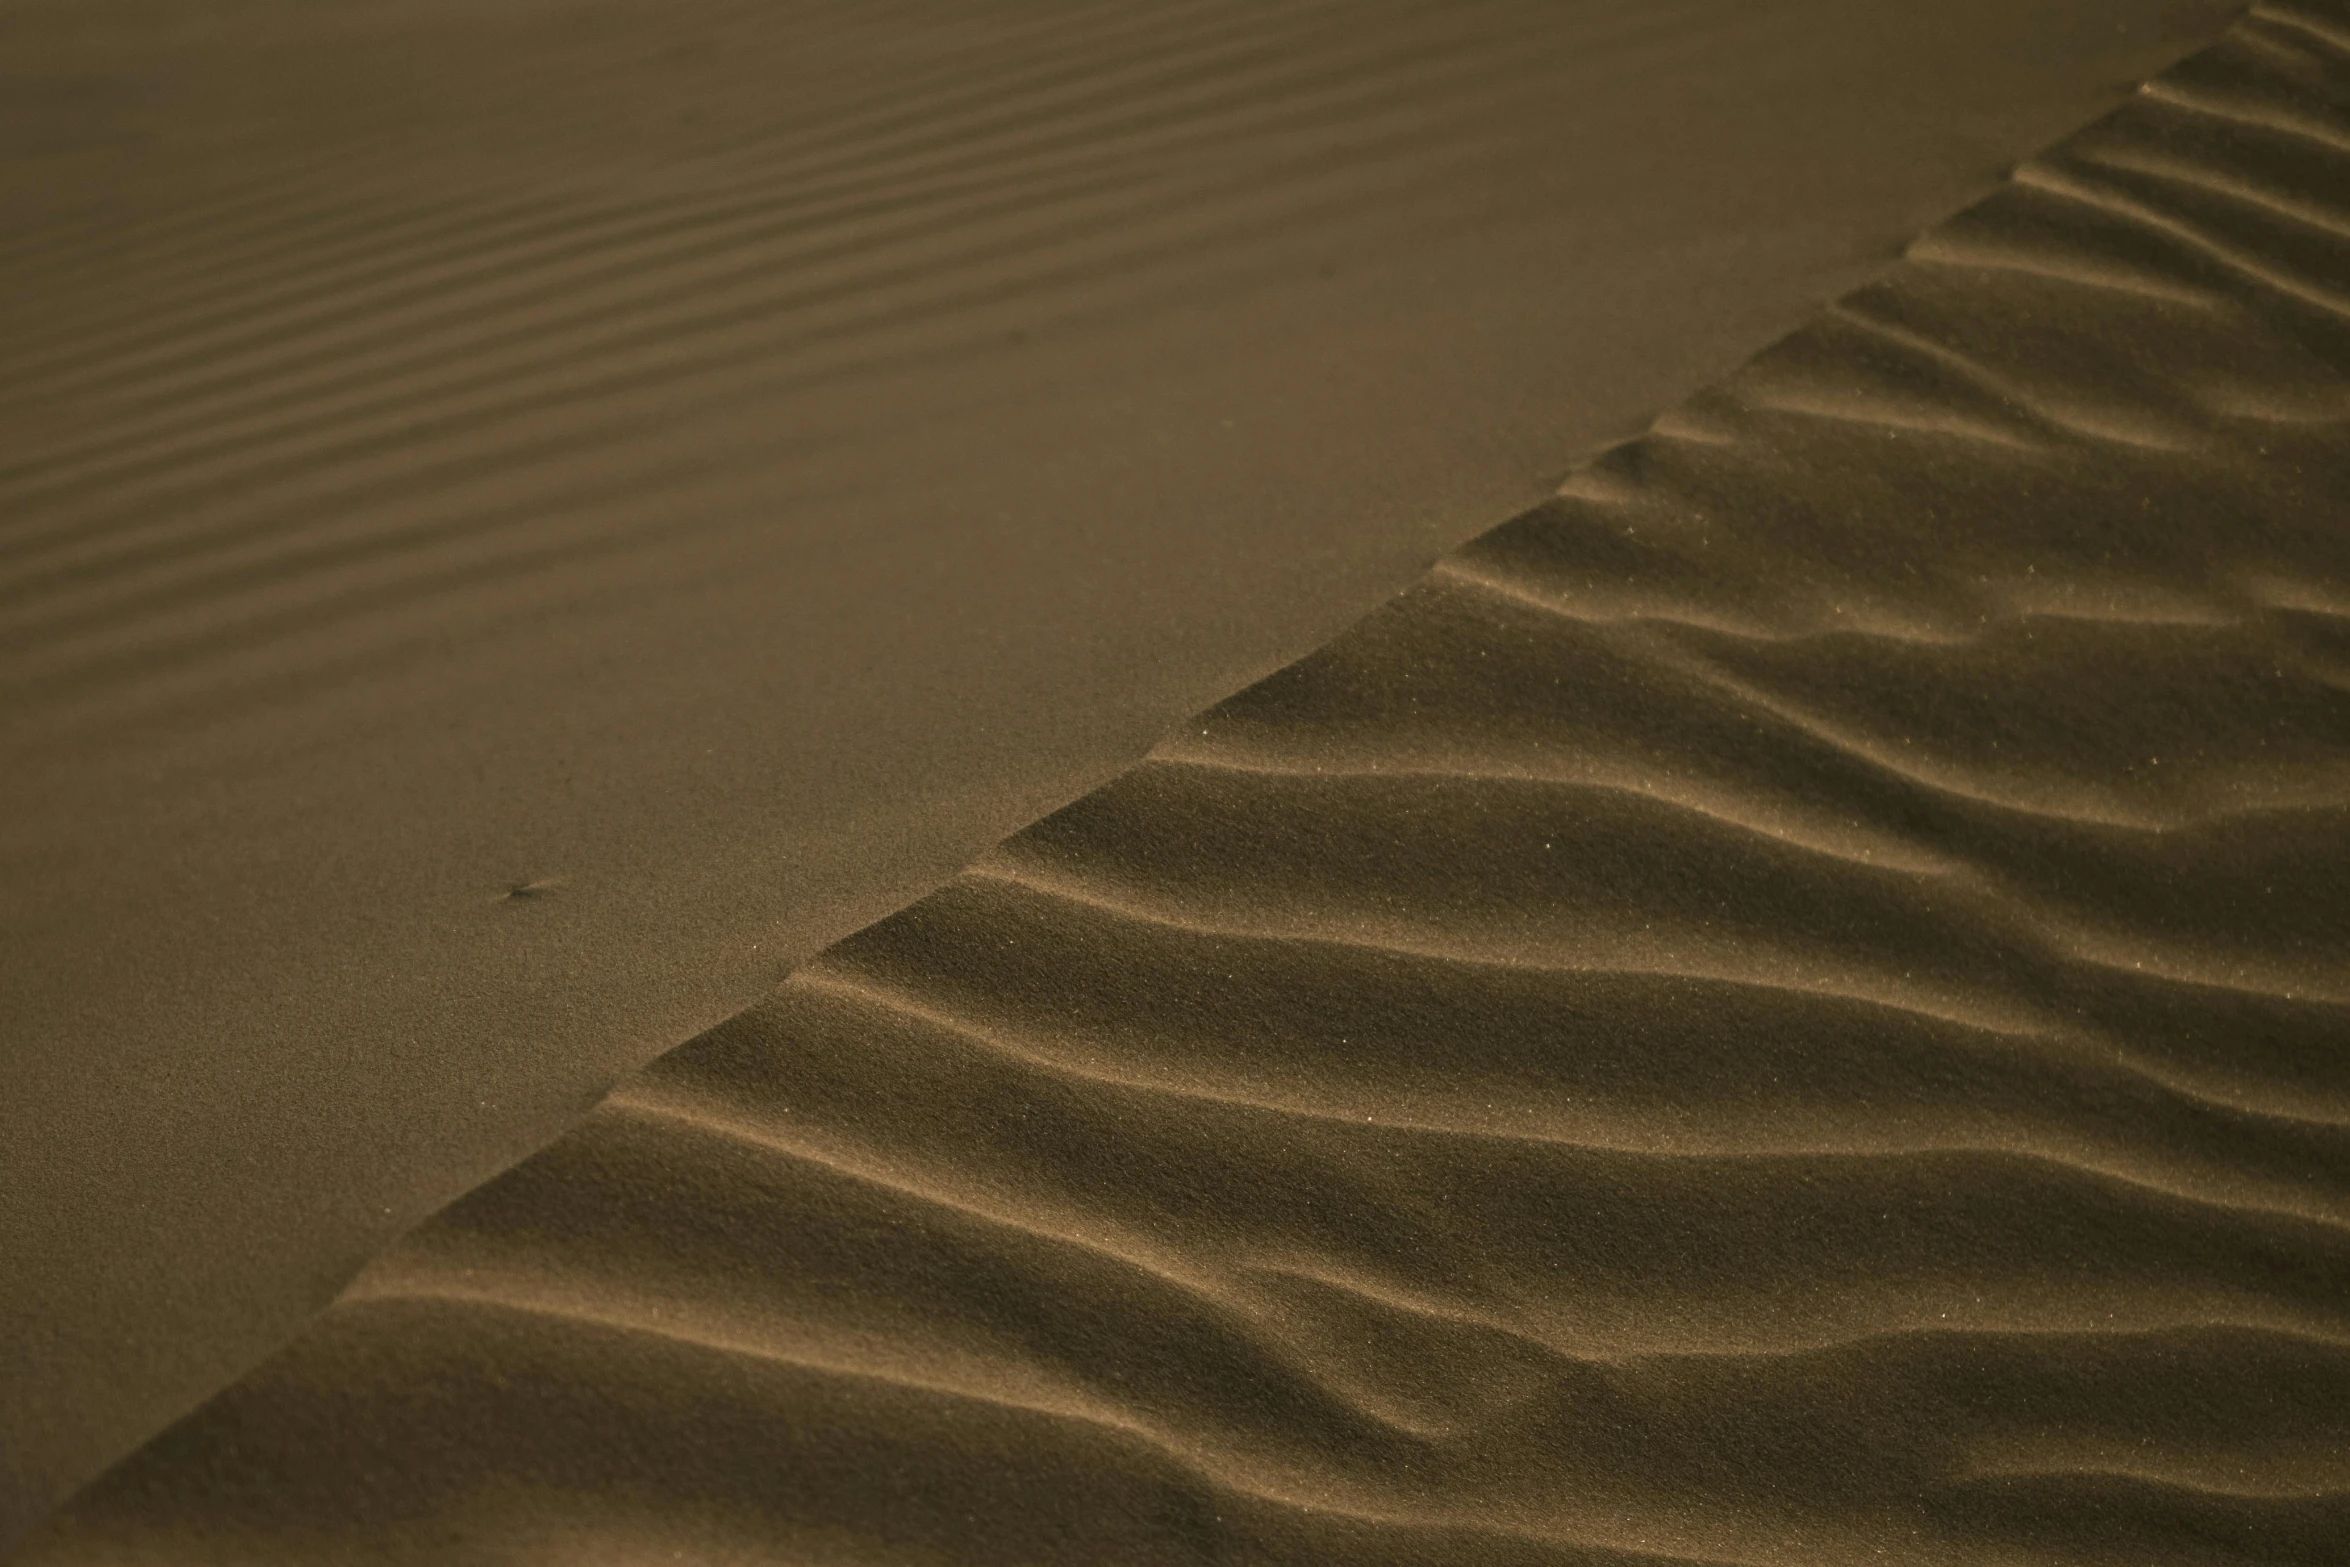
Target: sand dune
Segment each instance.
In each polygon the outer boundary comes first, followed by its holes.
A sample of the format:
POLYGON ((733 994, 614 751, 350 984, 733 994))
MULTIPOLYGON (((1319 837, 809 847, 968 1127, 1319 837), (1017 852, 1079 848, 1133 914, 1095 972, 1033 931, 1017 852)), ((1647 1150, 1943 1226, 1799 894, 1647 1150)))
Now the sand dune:
POLYGON ((2350 12, 2264 3, 2224 39, 1919 243, 1906 263, 1593 465, 1323 649, 1210 710, 1109 786, 1019 833, 945 888, 825 951, 772 996, 630 1079, 572 1133, 406 1237, 290 1348, 80 1496, 34 1560, 890 1562, 2337 1562, 2350 1539, 2350 553, 2338 512, 2350 480, 2350 12))
MULTIPOLYGON (((0 36, 0 963, 11 1080, 0 1114, 0 1549, 57 1499, 279 1347, 392 1238, 568 1128, 625 1074, 754 1002, 813 953, 938 886, 989 845, 1119 773, 1178 720, 1320 645, 1456 547, 1888 263, 1901 244, 2218 32, 2227 6, 2159 0, 2003 0, 1912 8, 1870 0, 1043 0, 10 0, 0 36)), ((2228 386, 2323 417, 2331 387, 2260 362, 2228 386)), ((2221 113, 2309 115, 2225 80, 2221 113)))

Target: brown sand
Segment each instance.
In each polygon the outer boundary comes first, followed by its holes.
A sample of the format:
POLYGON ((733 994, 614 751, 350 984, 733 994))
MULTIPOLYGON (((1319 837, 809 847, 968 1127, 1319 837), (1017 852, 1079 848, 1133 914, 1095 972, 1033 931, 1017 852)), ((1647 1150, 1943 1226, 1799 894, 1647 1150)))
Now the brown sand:
POLYGON ((1110 785, 1017 835, 942 890, 822 953, 773 997, 655 1063, 560 1141, 402 1240, 291 1347, 80 1497, 36 1561, 312 1562, 2340 1563, 2350 1550, 2350 486, 2350 5, 2276 4, 1912 248, 1911 260, 1599 461, 1321 651, 1216 707, 1110 785))
POLYGON ((279 1345, 395 1233, 559 1133, 625 1072, 754 1001, 808 954, 935 885, 996 839, 1126 767, 1174 720, 1307 651, 1593 451, 1744 358, 2218 26, 2218 8, 2151 0, 1995 0, 1955 7, 1830 0, 905 4, 696 0, 12 0, 0 18, 0 422, 0 942, 10 1074, 0 1133, 0 1537, 279 1345))

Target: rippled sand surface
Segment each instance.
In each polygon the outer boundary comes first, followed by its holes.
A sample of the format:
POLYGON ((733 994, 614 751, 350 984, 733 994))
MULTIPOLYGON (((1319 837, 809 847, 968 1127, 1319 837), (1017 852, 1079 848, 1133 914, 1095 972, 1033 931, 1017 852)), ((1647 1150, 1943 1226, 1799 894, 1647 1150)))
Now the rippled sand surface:
POLYGON ((1900 246, 2220 32, 2226 0, 1162 0, 8 0, 0 16, 0 1035, 0 1553, 66 1494, 279 1348, 396 1236, 561 1134, 628 1073, 756 1002, 811 955, 939 886, 993 843, 1121 773, 1184 717, 1314 650, 1470 539, 1892 262, 1900 246))
POLYGON ((656 1062, 558 1142, 409 1235, 291 1347, 81 1495, 35 1561, 1845 1563, 2334 1563, 2350 1552, 2350 708, 2350 10, 2275 3, 1915 246, 1909 258, 1313 655, 1210 710, 1109 786, 1013 837, 944 889, 827 950, 766 1001, 656 1062))

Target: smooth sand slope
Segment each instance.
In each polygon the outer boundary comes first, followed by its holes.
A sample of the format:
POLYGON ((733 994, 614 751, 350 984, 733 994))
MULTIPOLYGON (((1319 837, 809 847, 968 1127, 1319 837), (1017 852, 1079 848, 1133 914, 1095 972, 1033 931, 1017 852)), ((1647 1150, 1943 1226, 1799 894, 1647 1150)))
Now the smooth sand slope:
POLYGON ((1344 0, 921 0, 11 0, 0 11, 0 1027, 0 1538, 279 1346, 396 1233, 559 1134, 625 1073, 755 1001, 811 953, 939 884, 993 841, 1113 776, 1178 719, 1317 646, 1462 541, 1549 492, 1568 467, 1745 358, 2220 26, 2219 10, 2158 0, 1344 0))
POLYGON ((407 1236, 291 1347, 79 1497, 36 1562, 1481 1563, 2338 1563, 2350 1555, 2350 61, 2350 5, 2272 5, 1914 247, 1909 258, 1319 651, 1206 713, 1113 783, 1012 838, 942 890, 824 952, 767 1001, 661 1059, 556 1144, 407 1236))

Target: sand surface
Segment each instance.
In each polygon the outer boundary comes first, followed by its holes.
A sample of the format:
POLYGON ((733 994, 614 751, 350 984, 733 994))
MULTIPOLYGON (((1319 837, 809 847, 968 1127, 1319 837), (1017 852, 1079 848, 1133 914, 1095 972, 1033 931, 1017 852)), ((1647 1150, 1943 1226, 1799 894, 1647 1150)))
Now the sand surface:
POLYGON ((1879 0, 1488 0, 1021 5, 13 0, 0 26, 0 948, 10 1077, 0 1134, 0 1537, 281 1343, 396 1233, 571 1125, 620 1075, 755 1001, 807 955, 937 885, 987 845, 1129 766, 1174 721, 1313 648, 1467 538, 1547 494, 1568 466, 1732 367, 2220 26, 2224 8, 2129 0, 1890 6, 1879 0))
POLYGON ((2350 360, 2350 6, 2272 5, 1911 247, 1908 261, 1569 477, 1559 496, 1476 540, 1333 642, 1206 712, 1106 786, 1013 836, 941 889, 820 953, 777 992, 633 1076, 568 1135, 401 1239, 286 1350, 81 1495, 35 1561, 1807 1563, 2338 1563, 2350 1547, 2350 360))

